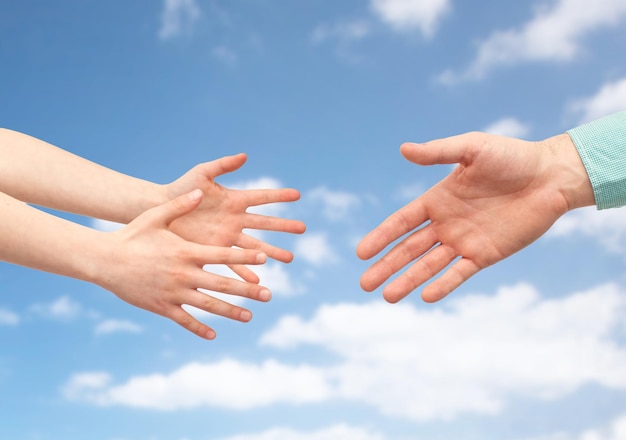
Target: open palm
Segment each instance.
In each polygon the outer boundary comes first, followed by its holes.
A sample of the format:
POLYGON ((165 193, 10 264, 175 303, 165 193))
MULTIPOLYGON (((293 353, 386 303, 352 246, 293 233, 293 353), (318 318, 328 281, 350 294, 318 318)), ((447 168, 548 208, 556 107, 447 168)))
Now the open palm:
MULTIPOLYGON (((251 229, 293 233, 303 233, 305 229, 304 223, 300 221, 249 213, 249 207, 275 203, 297 201, 301 195, 294 189, 270 189, 236 190, 227 188, 215 182, 216 177, 239 169, 245 162, 247 158, 244 153, 233 156, 227 156, 214 161, 198 165, 175 181, 165 186, 165 190, 169 199, 197 188, 202 190, 205 195, 199 207, 189 214, 174 221, 171 225, 172 230, 185 239, 208 245, 261 250, 271 258, 284 262, 290 262, 294 257, 290 251, 275 246, 246 234, 243 229, 251 229)), ((253 281, 257 277, 244 267, 231 267, 247 281, 253 281)))
POLYGON ((365 291, 374 290, 396 273, 410 264, 406 270, 384 288, 383 295, 389 302, 396 302, 453 263, 442 275, 423 290, 422 297, 429 302, 441 299, 477 272, 517 252, 544 234, 557 219, 571 208, 562 190, 555 184, 565 173, 553 147, 555 142, 531 142, 481 133, 470 133, 423 144, 404 144, 400 150, 407 160, 423 165, 459 163, 454 171, 425 193, 390 216, 364 238, 357 249, 357 255, 365 260, 371 258, 400 237, 411 232, 365 272, 361 279, 361 285, 365 291))

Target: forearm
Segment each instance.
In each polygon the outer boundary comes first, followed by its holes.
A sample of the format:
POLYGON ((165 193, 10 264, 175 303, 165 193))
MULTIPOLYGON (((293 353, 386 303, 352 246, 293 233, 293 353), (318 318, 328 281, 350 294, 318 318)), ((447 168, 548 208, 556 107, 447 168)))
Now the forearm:
POLYGON ((94 282, 98 261, 106 261, 106 241, 102 239, 106 234, 48 214, 0 192, 0 260, 11 263, 47 272, 92 282, 94 282))
POLYGON ((10 130, 0 129, 0 191, 22 201, 59 210, 122 223, 127 223, 142 212, 164 202, 162 186, 114 171, 30 136, 10 130))

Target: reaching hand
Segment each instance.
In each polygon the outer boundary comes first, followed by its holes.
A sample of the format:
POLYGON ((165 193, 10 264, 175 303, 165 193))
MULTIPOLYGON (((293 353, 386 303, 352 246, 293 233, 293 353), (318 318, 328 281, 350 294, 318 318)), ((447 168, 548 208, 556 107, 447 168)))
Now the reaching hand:
POLYGON ((410 264, 406 270, 383 289, 383 297, 390 302, 396 302, 436 275, 457 259, 440 277, 424 288, 422 296, 425 301, 433 302, 441 299, 479 271, 517 252, 544 234, 558 218, 570 209, 594 203, 592 190, 586 172, 575 148, 567 135, 561 135, 542 142, 532 142, 481 133, 471 133, 422 144, 403 144, 400 151, 405 158, 419 165, 448 164, 459 163, 454 171, 428 191, 390 216, 362 240, 357 249, 357 255, 363 259, 371 258, 404 234, 411 232, 362 275, 361 285, 364 290, 371 291, 377 288, 393 275, 410 264))
POLYGON ((198 291, 199 288, 240 296, 262 301, 269 301, 271 294, 269 290, 258 285, 216 275, 203 270, 204 264, 263 264, 266 260, 266 256, 262 251, 203 245, 187 241, 167 228, 175 221, 185 215, 190 215, 202 200, 202 191, 196 190, 145 212, 119 231, 108 233, 111 240, 106 240, 102 246, 103 253, 94 270, 96 283, 116 294, 121 299, 133 305, 169 318, 195 334, 208 339, 216 337, 214 330, 194 318, 181 307, 184 303, 214 314, 245 322, 251 320, 251 313, 247 310, 230 304, 198 291))
MULTIPOLYGON (((229 156, 210 162, 198 165, 177 180, 165 186, 169 199, 197 188, 201 189, 205 195, 199 207, 191 213, 172 222, 171 229, 184 238, 203 244, 228 247, 235 246, 246 249, 259 249, 271 258, 284 262, 289 262, 294 258, 292 253, 245 234, 244 229, 253 229, 292 233, 304 233, 305 225, 300 221, 247 213, 249 207, 273 203, 297 201, 301 195, 294 189, 276 189, 234 190, 223 187, 214 181, 216 177, 237 170, 246 162, 246 154, 239 154, 234 156, 229 156)), ((251 282, 258 282, 258 277, 243 266, 238 265, 230 267, 245 280, 251 282)))

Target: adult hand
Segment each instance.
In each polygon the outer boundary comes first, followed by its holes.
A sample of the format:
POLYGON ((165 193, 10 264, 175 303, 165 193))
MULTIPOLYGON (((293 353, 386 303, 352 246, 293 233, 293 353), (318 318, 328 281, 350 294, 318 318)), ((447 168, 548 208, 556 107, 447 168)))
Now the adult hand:
POLYGON ((586 171, 570 138, 565 134, 538 143, 481 133, 470 133, 421 144, 403 144, 400 151, 406 159, 420 165, 459 164, 449 175, 425 193, 390 216, 364 238, 357 248, 357 256, 368 260, 406 233, 412 232, 362 274, 361 285, 364 290, 372 291, 409 264, 407 269, 383 289, 383 297, 390 302, 397 302, 425 282, 434 277, 456 259, 441 276, 424 288, 422 296, 425 301, 433 302, 441 299, 479 271, 519 251, 545 233, 558 218, 570 209, 594 204, 593 192, 586 171))
POLYGON ((252 315, 249 311, 200 292, 200 288, 249 298, 261 301, 269 301, 271 294, 269 290, 261 286, 213 274, 202 269, 205 264, 263 264, 266 260, 266 255, 260 251, 217 246, 203 245, 187 241, 168 229, 175 220, 191 213, 201 204, 202 191, 195 190, 145 212, 123 228, 110 234, 97 255, 102 257, 94 262, 93 282, 111 291, 123 300, 133 305, 169 318, 195 334, 208 339, 215 338, 215 331, 196 319, 182 308, 183 303, 208 312, 244 322, 249 321, 252 315))
MULTIPOLYGON (((238 169, 245 163, 247 156, 243 154, 224 157, 214 161, 198 165, 175 181, 165 186, 166 197, 170 199, 199 187, 205 195, 199 207, 192 212, 172 222, 171 229, 184 238, 203 244, 229 247, 234 246, 246 249, 259 249, 271 258, 284 262, 290 262, 293 258, 293 254, 287 250, 275 246, 244 233, 243 229, 252 229, 302 234, 306 227, 301 221, 254 214, 247 212, 250 207, 281 202, 292 202, 298 200, 300 195, 296 189, 271 189, 235 190, 227 188, 215 182, 215 178, 238 169)), ((251 282, 258 282, 256 275, 241 265, 234 265, 230 267, 245 280, 251 282)))

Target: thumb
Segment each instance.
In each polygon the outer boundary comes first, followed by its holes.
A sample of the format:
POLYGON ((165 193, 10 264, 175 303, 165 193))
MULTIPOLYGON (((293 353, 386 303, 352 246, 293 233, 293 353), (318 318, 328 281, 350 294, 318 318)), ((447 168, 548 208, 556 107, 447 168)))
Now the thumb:
POLYGON ((226 156, 200 165, 201 169, 201 173, 211 180, 219 176, 235 171, 243 166, 247 159, 247 155, 244 153, 240 153, 232 156, 226 156))
POLYGON ((166 227, 175 220, 193 211, 200 203, 204 193, 199 189, 195 189, 194 191, 177 197, 155 208, 155 215, 166 227))
POLYGON ((468 133, 450 137, 431 141, 423 144, 409 143, 404 143, 400 148, 401 153, 407 160, 420 165, 451 164, 469 161, 469 157, 472 151, 477 151, 474 147, 479 145, 484 139, 479 139, 480 133, 468 133))

